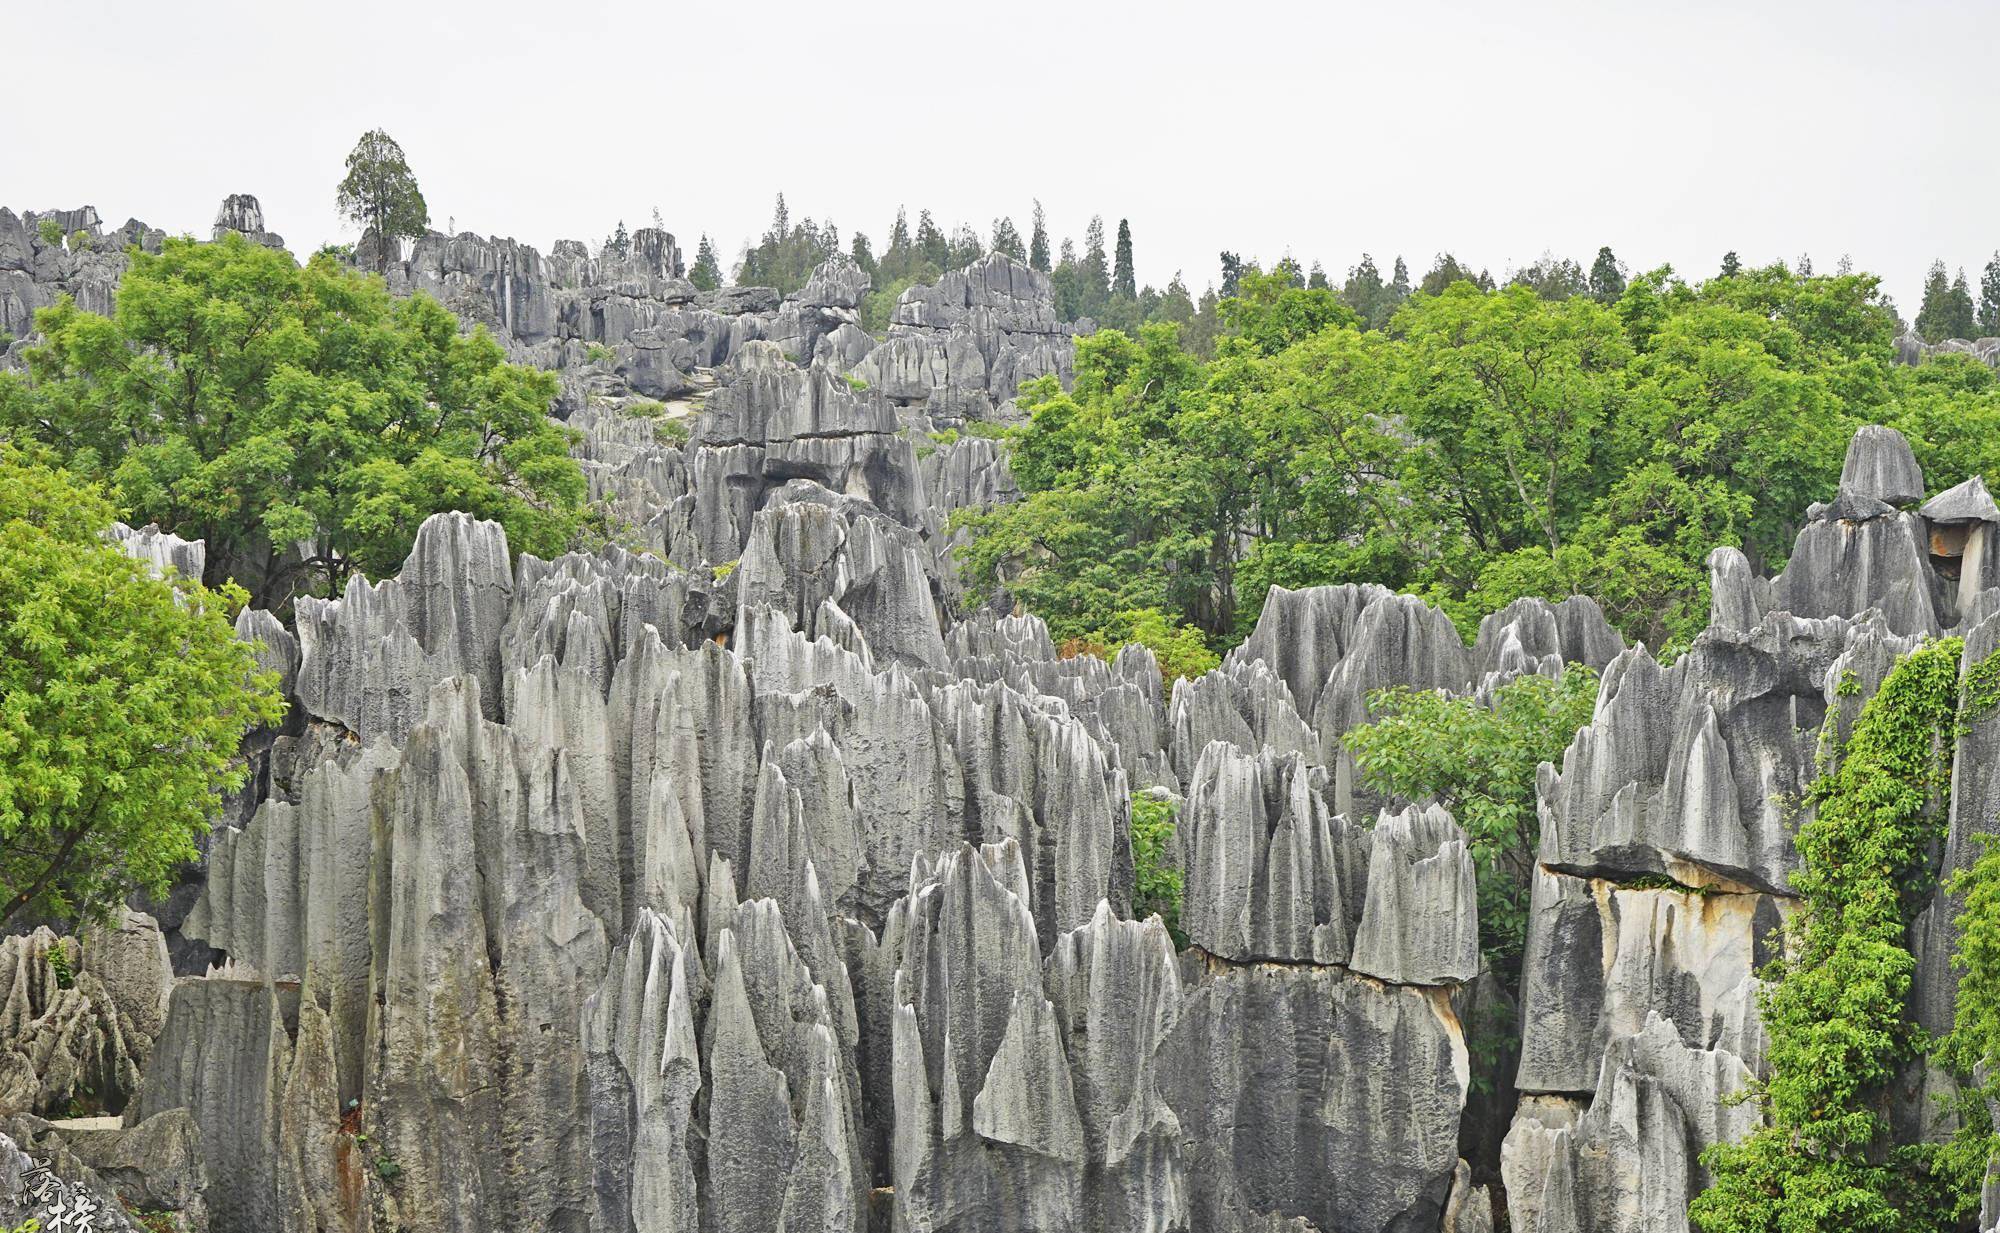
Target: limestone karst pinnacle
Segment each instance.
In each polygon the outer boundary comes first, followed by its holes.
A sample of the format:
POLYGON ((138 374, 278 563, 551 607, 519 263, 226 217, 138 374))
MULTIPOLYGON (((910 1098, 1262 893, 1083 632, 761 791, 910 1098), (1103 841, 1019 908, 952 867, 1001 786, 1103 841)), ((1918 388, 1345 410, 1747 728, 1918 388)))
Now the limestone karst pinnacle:
MULTIPOLYGON (((1498 1180, 1515 1230, 1681 1229, 1703 1146, 1748 1131, 1755 1110, 1733 1100, 1766 1066, 1755 975, 1791 912, 1798 857, 1777 806, 1808 782, 1820 731, 1844 719, 1917 637, 1961 629, 1983 651, 2000 638, 1993 576, 1946 578, 1931 557, 1934 528, 1999 521, 1982 486, 1928 496, 1909 445, 1887 428, 1864 431, 1782 573, 1765 579, 1734 549, 1711 556, 1713 626, 1669 665, 1621 639, 1591 600, 1521 600, 1485 620, 1469 646, 1442 610, 1372 585, 1273 591, 1255 631, 1212 672, 1167 686, 1150 651, 1064 657, 1037 618, 967 610, 949 565, 951 511, 1013 498, 1005 454, 983 437, 929 441, 930 430, 1004 416, 1024 379, 1071 374, 1074 342, 1045 277, 998 255, 905 292, 882 341, 858 327, 866 274, 832 261, 799 293, 693 290, 672 236, 643 228, 624 258, 466 235, 421 237, 388 277, 496 330, 518 359, 556 369, 587 478, 636 527, 636 543, 548 560, 513 554, 499 525, 456 513, 426 520, 400 572, 237 621, 296 703, 292 721, 249 742, 254 785, 210 836, 199 880, 84 946, 72 988, 56 981, 46 932, 0 942, 0 1225, 18 1143, 92 1184, 217 1233, 1009 1230, 1411 1233, 1492 1229, 1498 1180), (1570 662, 1603 672, 1593 717, 1540 779, 1541 824, 1518 1018, 1520 1108, 1509 1127, 1467 1125, 1482 1042, 1464 1013, 1482 979, 1472 853, 1460 823, 1438 804, 1374 799, 1340 743, 1376 688, 1403 684, 1467 694, 1570 662), (1180 801, 1181 946, 1160 919, 1133 919, 1132 793, 1143 789, 1180 801), (638 431, 608 403, 699 394, 684 445, 638 431), (80 1083, 115 1102, 122 1129, 50 1127, 80 1083), (1461 1146, 1506 1131, 1496 1161, 1461 1146)), ((61 292, 108 307, 116 251, 48 252, 21 218, 0 210, 0 330, 61 292)), ((1944 862, 1961 864, 1999 783, 1991 722, 1965 734, 1944 862)), ((117 540, 155 568, 200 574, 203 545, 120 527, 117 540)), ((1930 948, 1912 1001, 1935 1019, 1955 977, 1930 948)), ((231 197, 214 225, 272 242, 254 198, 231 197)), ((1922 927, 1943 939, 1955 910, 1941 894, 1922 927)))

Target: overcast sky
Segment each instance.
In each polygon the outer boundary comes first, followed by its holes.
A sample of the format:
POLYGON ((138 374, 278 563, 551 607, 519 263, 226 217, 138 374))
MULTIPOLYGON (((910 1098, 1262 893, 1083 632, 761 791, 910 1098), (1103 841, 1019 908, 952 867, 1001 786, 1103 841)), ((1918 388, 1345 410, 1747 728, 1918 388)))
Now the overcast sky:
POLYGON ((1080 236, 1091 213, 1132 220, 1140 281, 1162 284, 1180 269, 1196 292, 1215 278, 1217 250, 1322 262, 1337 280, 1364 250, 1422 272, 1440 249, 1499 274, 1551 250, 1586 262, 1606 243, 1634 270, 1664 263, 1706 277, 1730 248, 1752 263, 1807 254, 1825 272, 1843 255, 1883 275, 1907 317, 1934 255, 1977 276, 2000 239, 2000 159, 1993 156, 2000 6, 1970 3, 1299 3, 738 3, 243 3, 112 0, 49 14, 7 64, 14 118, 0 136, 0 204, 35 209, 93 203, 104 216, 205 235, 224 194, 254 192, 295 252, 357 234, 334 213, 334 186, 357 135, 381 125, 404 145, 438 225, 516 237, 544 249, 558 237, 601 239, 621 217, 636 228, 657 208, 688 254, 705 231, 729 259, 765 226, 779 190, 792 210, 882 239, 898 203, 985 230, 1003 212, 1027 229, 1032 198, 1042 199, 1054 234, 1080 236))

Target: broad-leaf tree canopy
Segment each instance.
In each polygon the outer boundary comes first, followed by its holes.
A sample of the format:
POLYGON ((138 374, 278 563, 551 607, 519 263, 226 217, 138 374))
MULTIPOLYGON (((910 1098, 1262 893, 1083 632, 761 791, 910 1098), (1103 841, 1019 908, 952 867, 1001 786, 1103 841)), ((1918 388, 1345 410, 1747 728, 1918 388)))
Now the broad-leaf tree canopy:
POLYGON ((245 769, 235 756, 242 733, 283 713, 274 674, 258 671, 254 646, 236 638, 229 615, 246 597, 233 585, 210 591, 194 579, 155 579, 146 566, 98 537, 112 522, 111 506, 94 487, 58 470, 29 463, 20 452, 0 441, 0 928, 19 917, 80 921, 103 915, 135 886, 163 893, 182 864, 191 861, 225 790, 240 785, 245 769))
POLYGON ((353 569, 377 576, 397 569, 425 516, 458 509, 503 523, 514 549, 550 556, 565 549, 580 520, 587 489, 560 426, 546 417, 556 388, 552 374, 507 363, 501 347, 482 330, 462 334, 458 320, 425 294, 392 300, 383 284, 321 255, 299 268, 288 255, 231 235, 213 244, 170 239, 156 256, 135 251, 109 318, 83 311, 66 298, 36 317, 45 342, 28 352, 29 380, 0 378, 0 431, 43 443, 71 470, 106 482, 132 520, 208 541, 208 584, 234 578, 251 589, 259 606, 277 607, 302 583, 320 579, 336 588, 353 569))

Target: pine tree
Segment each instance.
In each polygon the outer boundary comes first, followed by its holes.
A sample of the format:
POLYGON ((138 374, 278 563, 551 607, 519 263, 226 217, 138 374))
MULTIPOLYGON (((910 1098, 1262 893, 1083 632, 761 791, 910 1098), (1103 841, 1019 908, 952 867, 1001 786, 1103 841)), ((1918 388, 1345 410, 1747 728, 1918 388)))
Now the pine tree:
POLYGON ((1218 255, 1221 269, 1221 283, 1218 298, 1227 299, 1238 295, 1241 276, 1247 268, 1237 253, 1224 250, 1218 255))
POLYGON ((928 209, 920 210, 915 239, 916 248, 924 260, 940 271, 949 266, 949 242, 943 232, 934 221, 928 209))
POLYGON ((1740 274, 1742 267, 1738 254, 1733 249, 1725 254, 1721 264, 1720 277, 1727 278, 1734 278, 1740 274))
POLYGON ((1311 265, 1308 278, 1308 289, 1330 289, 1330 283, 1323 267, 1319 261, 1315 260, 1311 265))
POLYGON ((1941 259, 1933 262, 1927 274, 1920 308, 1915 321, 1915 331, 1924 341, 1934 343, 1949 338, 1950 286, 1946 268, 1941 259))
POLYGON ((1985 268, 1981 283, 1980 299, 1976 316, 1978 330, 1982 337, 2000 336, 2000 250, 1996 252, 1985 268))
POLYGON ((905 253, 911 246, 912 241, 905 208, 899 206, 894 223, 889 234, 889 243, 884 255, 905 253))
POLYGON ((1626 279, 1620 264, 1609 246, 1601 246, 1590 271, 1588 285, 1590 296, 1602 303, 1609 303, 1618 299, 1625 291, 1626 279))
POLYGON ((1032 233, 1028 258, 1030 267, 1046 274, 1051 270, 1049 237, 1043 207, 1037 198, 1034 202, 1032 221, 1032 233))
POLYGON ((1099 316, 1109 299, 1110 283, 1110 272, 1104 241, 1104 227, 1102 217, 1094 215, 1086 229, 1084 257, 1079 265, 1085 315, 1099 316))
POLYGON ((961 223, 955 229, 948 244, 945 267, 951 269, 961 269, 979 260, 986 251, 984 244, 976 230, 967 224, 961 223))
POLYGON ((1370 328, 1377 328, 1386 322, 1387 314, 1383 312, 1386 287, 1371 254, 1364 253, 1359 264, 1351 269, 1347 280, 1341 292, 1341 299, 1361 317, 1364 324, 1370 328))
POLYGON ((771 236, 781 243, 789 236, 789 218, 787 205, 783 193, 779 192, 776 197, 773 222, 770 230, 771 236))
POLYGON ((688 278, 699 291, 712 291, 721 285, 722 275, 714 246, 710 236, 704 233, 700 239, 696 258, 688 278))
POLYGON ((877 265, 869 239, 865 233, 857 231, 852 238, 850 255, 854 263, 872 276, 877 272, 877 265))
POLYGON ((1977 331, 1974 304, 1965 273, 1961 266, 1952 284, 1949 292, 1948 338, 1971 339, 1977 331))
POLYGON ((991 251, 1002 253, 1018 261, 1026 260, 1026 248, 1012 219, 1004 216, 994 219, 991 251))
POLYGON ((1390 289, 1398 305, 1409 297, 1411 286, 1409 271, 1404 259, 1399 255, 1395 258, 1390 289))
POLYGON ((1128 220, 1121 218, 1118 226, 1112 283, 1112 291, 1116 295, 1128 298, 1136 298, 1136 285, 1132 239, 1128 220))

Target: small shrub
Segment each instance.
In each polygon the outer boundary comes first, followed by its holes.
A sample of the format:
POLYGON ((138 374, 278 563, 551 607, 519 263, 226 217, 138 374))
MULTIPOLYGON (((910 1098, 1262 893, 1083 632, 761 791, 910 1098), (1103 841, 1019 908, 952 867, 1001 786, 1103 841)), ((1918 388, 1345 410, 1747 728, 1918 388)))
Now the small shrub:
POLYGON ((623 410, 625 414, 637 417, 655 417, 663 415, 666 409, 664 404, 653 400, 640 399, 628 402, 624 405, 623 410))
POLYGON ((961 437, 957 429, 949 428, 928 433, 930 440, 941 446, 950 446, 956 444, 961 437))
POLYGON ((60 939, 46 953, 45 959, 53 974, 58 989, 70 989, 74 987, 75 979, 75 972, 69 952, 69 943, 67 939, 60 939))
POLYGON ((689 440, 691 431, 687 419, 660 419, 655 425, 655 436, 657 440, 683 447, 689 440))
POLYGON ((598 343, 591 343, 586 346, 586 358, 589 363, 609 363, 613 358, 613 352, 609 347, 598 343))
POLYGON ((856 392, 864 392, 869 388, 867 381, 850 372, 842 374, 844 379, 850 388, 856 392))
POLYGON ((90 234, 85 229, 79 229, 70 234, 68 246, 73 251, 89 251, 92 247, 90 234))
POLYGON ((37 233, 44 245, 51 247, 60 247, 63 242, 63 234, 59 222, 53 218, 41 218, 37 224, 37 233))
POLYGON ((726 579, 740 566, 740 559, 716 564, 712 569, 712 574, 717 583, 726 579))
POLYGON ((969 419, 964 423, 963 432, 968 436, 999 440, 1008 439, 1014 435, 1015 430, 1006 425, 984 420, 969 419))
POLYGON ((1192 625, 1172 625, 1162 611, 1148 608, 1119 613, 1109 626, 1086 636, 1085 641, 1115 648, 1130 643, 1140 644, 1153 651, 1165 682, 1202 676, 1219 665, 1220 657, 1209 648, 1201 631, 1192 625))
POLYGON ((1179 920, 1183 894, 1183 874, 1173 856, 1178 812, 1172 800, 1143 791, 1132 794, 1129 825, 1135 872, 1133 913, 1138 918, 1159 914, 1178 948, 1188 945, 1179 920))

